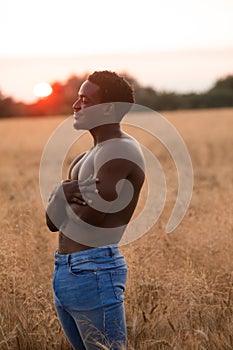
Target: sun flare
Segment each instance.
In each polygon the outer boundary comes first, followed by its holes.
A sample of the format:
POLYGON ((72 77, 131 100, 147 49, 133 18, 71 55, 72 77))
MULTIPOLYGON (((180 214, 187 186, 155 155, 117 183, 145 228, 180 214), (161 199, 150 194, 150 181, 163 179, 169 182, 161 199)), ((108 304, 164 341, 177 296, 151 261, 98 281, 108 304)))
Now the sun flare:
POLYGON ((33 91, 35 96, 41 98, 49 96, 52 92, 53 91, 51 85, 49 83, 43 82, 39 82, 41 83, 38 83, 34 86, 33 91))

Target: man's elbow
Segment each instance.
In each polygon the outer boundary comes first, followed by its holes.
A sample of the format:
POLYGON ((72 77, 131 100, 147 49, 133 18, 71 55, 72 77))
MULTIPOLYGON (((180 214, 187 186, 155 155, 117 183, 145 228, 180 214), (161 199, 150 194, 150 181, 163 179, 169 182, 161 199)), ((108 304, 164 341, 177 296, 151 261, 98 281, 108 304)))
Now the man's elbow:
POLYGON ((110 188, 104 187, 106 188, 101 188, 99 189, 98 187, 98 193, 99 195, 104 201, 111 202, 117 199, 118 198, 118 194, 116 190, 114 189, 116 188, 110 188))
POLYGON ((53 223, 50 219, 47 213, 46 214, 46 224, 49 229, 51 232, 56 232, 60 230, 53 224, 53 223))
POLYGON ((50 231, 53 232, 58 232, 59 231, 55 226, 47 225, 50 231))

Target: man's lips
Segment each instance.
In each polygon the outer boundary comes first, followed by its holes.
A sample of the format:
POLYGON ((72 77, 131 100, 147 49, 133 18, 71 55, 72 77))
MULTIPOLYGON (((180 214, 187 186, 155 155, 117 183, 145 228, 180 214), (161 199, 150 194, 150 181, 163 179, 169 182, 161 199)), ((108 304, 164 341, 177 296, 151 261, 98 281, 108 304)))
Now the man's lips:
POLYGON ((74 112, 74 114, 73 115, 75 120, 79 119, 82 115, 83 117, 83 113, 79 111, 80 112, 74 112))

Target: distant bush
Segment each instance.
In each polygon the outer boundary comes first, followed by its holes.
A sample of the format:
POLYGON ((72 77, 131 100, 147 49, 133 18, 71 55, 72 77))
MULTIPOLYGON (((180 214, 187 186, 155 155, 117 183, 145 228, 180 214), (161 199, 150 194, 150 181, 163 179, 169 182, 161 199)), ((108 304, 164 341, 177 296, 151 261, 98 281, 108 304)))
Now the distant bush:
POLYGON ((131 77, 130 78, 126 77, 130 82, 134 84, 135 88, 136 103, 150 108, 154 110, 165 110, 188 109, 206 108, 227 107, 233 107, 233 76, 229 76, 224 79, 218 80, 212 88, 206 92, 202 93, 198 93, 178 94, 174 92, 159 92, 155 90, 149 86, 145 87, 141 86, 138 82, 131 77))

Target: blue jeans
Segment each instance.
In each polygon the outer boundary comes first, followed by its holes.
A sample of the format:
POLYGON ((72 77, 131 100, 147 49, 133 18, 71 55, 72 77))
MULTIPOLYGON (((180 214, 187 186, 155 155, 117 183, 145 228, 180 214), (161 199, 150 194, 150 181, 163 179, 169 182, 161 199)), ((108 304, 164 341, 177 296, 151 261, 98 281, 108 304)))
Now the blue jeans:
POLYGON ((124 293, 127 274, 127 266, 125 260, 118 247, 97 247, 71 254, 64 254, 55 253, 55 266, 53 280, 54 303, 62 326, 67 337, 72 346, 76 350, 90 350, 103 349, 102 344, 108 349, 115 350, 126 349, 126 330, 124 304, 124 293))

